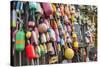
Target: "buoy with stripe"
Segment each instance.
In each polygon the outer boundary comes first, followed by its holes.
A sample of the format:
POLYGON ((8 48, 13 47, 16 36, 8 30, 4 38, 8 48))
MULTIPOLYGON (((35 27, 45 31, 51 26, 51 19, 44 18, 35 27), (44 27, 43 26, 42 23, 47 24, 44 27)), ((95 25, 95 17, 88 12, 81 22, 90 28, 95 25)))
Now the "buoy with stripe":
POLYGON ((25 46, 25 34, 23 30, 19 30, 16 34, 16 49, 17 51, 21 51, 24 50, 25 46))

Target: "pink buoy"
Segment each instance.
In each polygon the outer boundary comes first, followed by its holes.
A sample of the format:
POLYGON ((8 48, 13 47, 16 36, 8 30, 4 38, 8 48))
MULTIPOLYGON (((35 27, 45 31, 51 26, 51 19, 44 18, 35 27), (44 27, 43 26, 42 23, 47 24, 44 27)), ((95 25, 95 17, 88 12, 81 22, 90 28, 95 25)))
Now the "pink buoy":
POLYGON ((50 17, 50 16, 53 12, 52 5, 49 3, 42 3, 42 7, 45 14, 46 18, 50 17))
POLYGON ((48 27, 47 26, 45 23, 42 23, 38 25, 38 31, 41 33, 46 32, 48 27))
POLYGON ((34 31, 32 31, 32 39, 34 40, 32 40, 37 46, 38 44, 38 39, 36 35, 36 32, 34 31))

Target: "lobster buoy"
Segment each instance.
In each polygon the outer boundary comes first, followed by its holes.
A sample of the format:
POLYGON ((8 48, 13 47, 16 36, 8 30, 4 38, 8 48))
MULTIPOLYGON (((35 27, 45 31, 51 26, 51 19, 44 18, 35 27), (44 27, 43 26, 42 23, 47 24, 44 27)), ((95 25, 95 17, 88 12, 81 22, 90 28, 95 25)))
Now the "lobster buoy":
POLYGON ((68 44, 69 43, 73 42, 72 41, 72 40, 69 36, 67 39, 68 44))
POLYGON ((40 44, 41 54, 41 56, 44 56, 45 55, 45 51, 43 46, 44 45, 40 44))
POLYGON ((64 36, 64 40, 66 43, 67 38, 67 34, 65 32, 64 34, 63 38, 64 36))
POLYGON ((59 44, 57 45, 58 51, 61 51, 61 45, 59 44))
POLYGON ((51 26, 53 29, 57 29, 57 24, 55 20, 54 19, 52 23, 51 21, 51 26))
POLYGON ((42 7, 45 14, 46 18, 50 17, 50 16, 53 12, 52 5, 49 3, 42 3, 42 7))
POLYGON ((26 36, 28 38, 30 38, 32 35, 33 34, 29 31, 27 31, 26 36))
POLYGON ((62 28, 60 31, 60 35, 62 35, 63 36, 65 32, 66 31, 62 28))
POLYGON ((70 48, 66 48, 65 51, 65 58, 69 60, 71 60, 74 56, 74 51, 70 48))
POLYGON ((67 32, 67 29, 65 28, 67 28, 65 24, 64 27, 65 32, 67 32))
POLYGON ((42 33, 47 31, 47 25, 44 23, 42 23, 38 25, 38 31, 42 33))
POLYGON ((50 26, 50 25, 47 19, 44 19, 44 22, 47 26, 48 29, 50 26))
POLYGON ((58 29, 55 29, 56 38, 56 42, 60 42, 59 32, 58 29))
POLYGON ((55 14, 56 10, 56 6, 53 4, 52 3, 53 14, 55 14))
POLYGON ((74 15, 72 15, 71 18, 72 23, 74 23, 75 19, 74 15))
POLYGON ((46 37, 44 33, 42 33, 41 36, 41 43, 45 43, 46 41, 46 37))
POLYGON ((64 41, 62 37, 60 40, 60 44, 63 45, 66 43, 64 41))
POLYGON ((61 17, 60 16, 60 8, 57 8, 56 13, 57 18, 61 17))
POLYGON ((78 48, 79 46, 78 42, 76 40, 74 43, 73 41, 73 46, 74 48, 78 48))
POLYGON ((41 50, 39 46, 36 46, 36 51, 40 58, 41 54, 41 50))
POLYGON ((69 8, 68 5, 65 5, 64 10, 66 15, 69 16, 70 14, 69 8))
POLYGON ((32 44, 28 44, 26 47, 26 55, 29 60, 35 59, 36 57, 34 46, 32 44))
POLYGON ((46 32, 46 39, 48 43, 50 41, 50 37, 48 32, 46 32))
POLYGON ((75 7, 71 5, 70 6, 70 11, 71 15, 75 15, 75 7))
POLYGON ((47 47, 45 43, 43 45, 45 53, 47 53, 47 47))
POLYGON ((69 22, 68 16, 64 16, 65 25, 67 22, 69 22))
POLYGON ((37 14, 43 15, 43 11, 39 3, 37 3, 37 8, 35 12, 37 14))
POLYGON ((17 15, 15 10, 13 10, 12 13, 12 27, 15 28, 16 26, 17 19, 17 15))
POLYGON ((77 38, 77 37, 76 33, 73 33, 72 36, 72 38, 77 38))
POLYGON ((39 32, 37 27, 35 27, 34 30, 35 34, 36 32, 36 37, 39 38, 39 32))
POLYGON ((67 25, 67 31, 70 32, 72 31, 71 25, 67 25))
POLYGON ((76 33, 73 33, 72 36, 73 41, 77 41, 77 37, 76 33))
POLYGON ((58 35, 56 35, 56 42, 60 42, 60 36, 58 35))
POLYGON ((60 8, 61 16, 64 16, 64 5, 60 5, 60 8))
POLYGON ((36 10, 37 8, 37 3, 33 2, 30 2, 29 4, 29 8, 32 10, 36 10))
POLYGON ((57 29, 53 30, 55 31, 55 34, 59 36, 59 30, 57 29))
POLYGON ((34 28, 35 24, 35 22, 33 21, 29 21, 28 24, 29 29, 30 28, 34 28))
POLYGON ((47 51, 50 52, 50 55, 54 55, 55 53, 54 48, 52 44, 53 43, 48 43, 47 46, 47 51))
POLYGON ((47 43, 47 51, 50 52, 52 51, 51 46, 52 48, 52 43, 47 43))
POLYGON ((25 34, 23 30, 19 30, 16 34, 16 49, 17 51, 21 51, 24 50, 25 46, 25 34))
POLYGON ((51 42, 52 41, 56 41, 56 37, 55 33, 53 29, 48 29, 48 30, 50 37, 51 42))
POLYGON ((38 43, 38 39, 36 35, 36 32, 34 31, 32 31, 32 37, 33 39, 35 44, 37 45, 38 43))

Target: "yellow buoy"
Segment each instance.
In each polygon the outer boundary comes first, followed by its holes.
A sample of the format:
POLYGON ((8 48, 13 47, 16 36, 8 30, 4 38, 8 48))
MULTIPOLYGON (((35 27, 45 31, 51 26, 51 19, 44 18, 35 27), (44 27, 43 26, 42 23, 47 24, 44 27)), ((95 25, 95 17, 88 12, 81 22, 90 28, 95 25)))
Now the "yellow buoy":
POLYGON ((56 7, 53 3, 52 6, 53 12, 56 12, 56 7))
POLYGON ((72 14, 71 18, 73 24, 75 19, 73 15, 72 14))
POLYGON ((74 43, 73 41, 73 46, 74 48, 78 48, 79 46, 77 41, 75 41, 74 43))
POLYGON ((59 44, 57 45, 58 51, 61 51, 61 45, 59 44))
POLYGON ((77 37, 76 33, 73 33, 72 36, 73 38, 77 38, 77 37))
POLYGON ((26 34, 26 37, 29 38, 30 38, 32 34, 29 30, 26 34))
POLYGON ((74 51, 70 48, 66 48, 65 51, 65 58, 69 60, 71 60, 72 59, 74 55, 74 51))

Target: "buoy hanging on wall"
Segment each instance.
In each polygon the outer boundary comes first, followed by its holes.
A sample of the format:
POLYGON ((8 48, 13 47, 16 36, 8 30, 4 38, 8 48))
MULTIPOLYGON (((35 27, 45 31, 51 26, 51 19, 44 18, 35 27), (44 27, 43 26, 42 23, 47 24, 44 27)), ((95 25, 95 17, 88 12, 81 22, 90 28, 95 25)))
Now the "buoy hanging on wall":
POLYGON ((78 48, 79 46, 78 42, 76 40, 74 43, 73 41, 73 46, 74 48, 78 48))
POLYGON ((44 23, 42 23, 38 25, 38 31, 42 33, 47 31, 47 25, 44 23))
POLYGON ((32 33, 29 31, 26 32, 26 37, 29 38, 32 36, 32 33))
POLYGON ((24 50, 25 46, 25 34, 23 30, 19 30, 16 34, 16 50, 20 51, 24 50))
POLYGON ((26 54, 28 59, 31 60, 36 58, 35 50, 33 45, 32 44, 28 44, 26 47, 26 54))
POLYGON ((74 51, 70 48, 66 48, 65 51, 65 58, 69 60, 71 60, 74 56, 74 51))
POLYGON ((50 16, 53 12, 52 5, 49 3, 42 3, 42 7, 45 14, 46 18, 50 17, 50 16))

